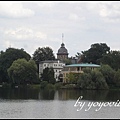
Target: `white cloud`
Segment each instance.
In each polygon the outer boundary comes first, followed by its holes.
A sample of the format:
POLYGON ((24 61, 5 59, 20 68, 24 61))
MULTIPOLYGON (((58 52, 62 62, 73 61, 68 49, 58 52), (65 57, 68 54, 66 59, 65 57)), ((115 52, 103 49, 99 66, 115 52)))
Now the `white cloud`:
POLYGON ((79 16, 76 14, 71 13, 69 16, 69 19, 75 21, 85 21, 87 19, 83 16, 79 16))
POLYGON ((11 43, 10 40, 4 40, 4 47, 7 48, 13 46, 11 47, 15 47, 14 43, 11 43))
POLYGON ((108 3, 110 4, 105 4, 100 6, 99 13, 99 14, 105 22, 114 22, 112 23, 120 22, 120 4, 116 3, 110 3, 112 4, 108 3))
POLYGON ((47 45, 52 46, 53 49, 55 53, 56 53, 59 48, 60 48, 62 40, 61 39, 61 33, 65 33, 65 40, 64 40, 66 48, 68 49, 70 55, 75 54, 78 52, 85 50, 93 43, 97 41, 104 41, 110 45, 110 47, 112 47, 114 42, 114 49, 115 47, 116 42, 117 43, 116 47, 119 46, 119 35, 120 27, 118 22, 120 21, 120 4, 118 4, 118 2, 92 2, 74 2, 76 1, 68 2, 59 2, 61 1, 51 2, 47 1, 43 2, 42 1, 36 2, 12 2, 6 1, 8 2, 0 2, 0 43, 1 41, 0 48, 3 49, 10 46, 13 47, 23 48, 27 51, 32 54, 34 50, 41 46, 42 47, 47 45), (23 18, 21 19, 15 19, 17 18, 23 18), (108 23, 109 22, 115 22, 113 23, 108 23), (30 17, 30 20, 29 18, 25 17, 30 17), (116 25, 115 21, 117 21, 116 25), (106 24, 107 21, 108 24, 106 24), (11 19, 8 18, 13 18, 11 19), (72 45, 75 44, 74 46, 72 45))
POLYGON ((106 5, 102 5, 100 8, 100 12, 99 10, 100 16, 104 17, 115 18, 120 17, 120 5, 116 4, 104 4, 106 5))
POLYGON ((70 14, 69 17, 69 19, 74 20, 78 20, 79 19, 78 15, 74 14, 70 14))
POLYGON ((20 40, 26 40, 29 39, 27 40, 32 39, 34 40, 39 39, 46 39, 47 37, 47 35, 39 31, 31 29, 32 28, 21 27, 19 27, 15 29, 11 29, 5 30, 4 34, 8 36, 9 37, 20 40))
POLYGON ((24 8, 22 4, 23 3, 13 3, 7 2, 9 3, 0 3, 0 16, 6 17, 19 18, 25 17, 29 17, 34 15, 34 11, 30 10, 32 9, 24 8))
POLYGON ((37 31, 34 35, 36 38, 45 39, 47 38, 47 35, 41 32, 37 31))
POLYGON ((44 8, 50 8, 54 6, 55 4, 55 2, 49 1, 39 1, 39 3, 37 3, 38 6, 42 8, 46 7, 44 8))
POLYGON ((93 12, 97 14, 95 15, 99 15, 102 19, 103 20, 109 22, 120 21, 120 6, 119 2, 101 2, 97 3, 88 3, 90 4, 87 3, 86 5, 89 11, 90 9, 92 13, 93 12))

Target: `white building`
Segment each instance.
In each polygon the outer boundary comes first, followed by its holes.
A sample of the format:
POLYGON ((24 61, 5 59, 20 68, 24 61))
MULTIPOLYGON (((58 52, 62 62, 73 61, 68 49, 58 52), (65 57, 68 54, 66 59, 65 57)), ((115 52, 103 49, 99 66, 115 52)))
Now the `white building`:
POLYGON ((54 77, 56 80, 57 81, 58 81, 58 77, 60 73, 65 65, 66 64, 58 60, 47 60, 45 61, 41 61, 39 64, 39 77, 41 77, 41 73, 43 73, 43 70, 48 67, 48 68, 52 67, 54 70, 54 77))

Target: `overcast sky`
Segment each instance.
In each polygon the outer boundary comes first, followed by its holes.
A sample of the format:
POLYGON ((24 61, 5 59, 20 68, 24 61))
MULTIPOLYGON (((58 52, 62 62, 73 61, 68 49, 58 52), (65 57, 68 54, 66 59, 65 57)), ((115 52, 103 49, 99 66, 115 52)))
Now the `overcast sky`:
POLYGON ((69 57, 74 56, 79 52, 90 49, 91 44, 98 43, 105 43, 113 50, 120 50, 120 1, 112 2, 108 1, 104 2, 100 1, 95 2, 91 1, 82 2, 78 1, 74 2, 74 1, 70 2, 70 1, 63 2, 59 1, 42 2, 38 1, 34 2, 29 1, 23 2, 25 1, 17 2, 8 1, 2 2, 0 0, 0 52, 1 50, 5 51, 10 46, 14 48, 23 49, 32 56, 32 55, 38 47, 51 47, 55 55, 60 47, 62 42, 62 32, 64 35, 63 42, 65 43, 65 47, 67 48, 69 53, 69 57))

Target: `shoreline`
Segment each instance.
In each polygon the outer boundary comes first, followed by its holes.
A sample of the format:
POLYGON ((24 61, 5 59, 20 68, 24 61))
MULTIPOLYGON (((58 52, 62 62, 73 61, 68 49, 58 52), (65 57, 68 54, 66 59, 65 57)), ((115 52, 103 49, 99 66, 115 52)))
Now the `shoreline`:
POLYGON ((53 84, 47 83, 48 84, 44 85, 44 87, 40 84, 32 84, 20 85, 16 85, 12 86, 11 84, 5 83, 4 84, 0 84, 0 88, 15 88, 16 89, 21 88, 36 89, 51 89, 49 90, 54 89, 54 90, 65 89, 69 89, 84 90, 120 90, 120 88, 118 87, 114 87, 116 86, 109 87, 109 89, 82 89, 76 86, 78 85, 74 84, 65 84, 64 86, 64 83, 57 83, 53 84))

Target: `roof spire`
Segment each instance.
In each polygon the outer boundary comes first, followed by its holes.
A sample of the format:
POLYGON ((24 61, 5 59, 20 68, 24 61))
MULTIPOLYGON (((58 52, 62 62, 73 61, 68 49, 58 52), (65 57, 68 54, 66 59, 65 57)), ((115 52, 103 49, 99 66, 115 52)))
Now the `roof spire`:
POLYGON ((62 32, 62 42, 63 44, 63 39, 64 35, 62 32))

